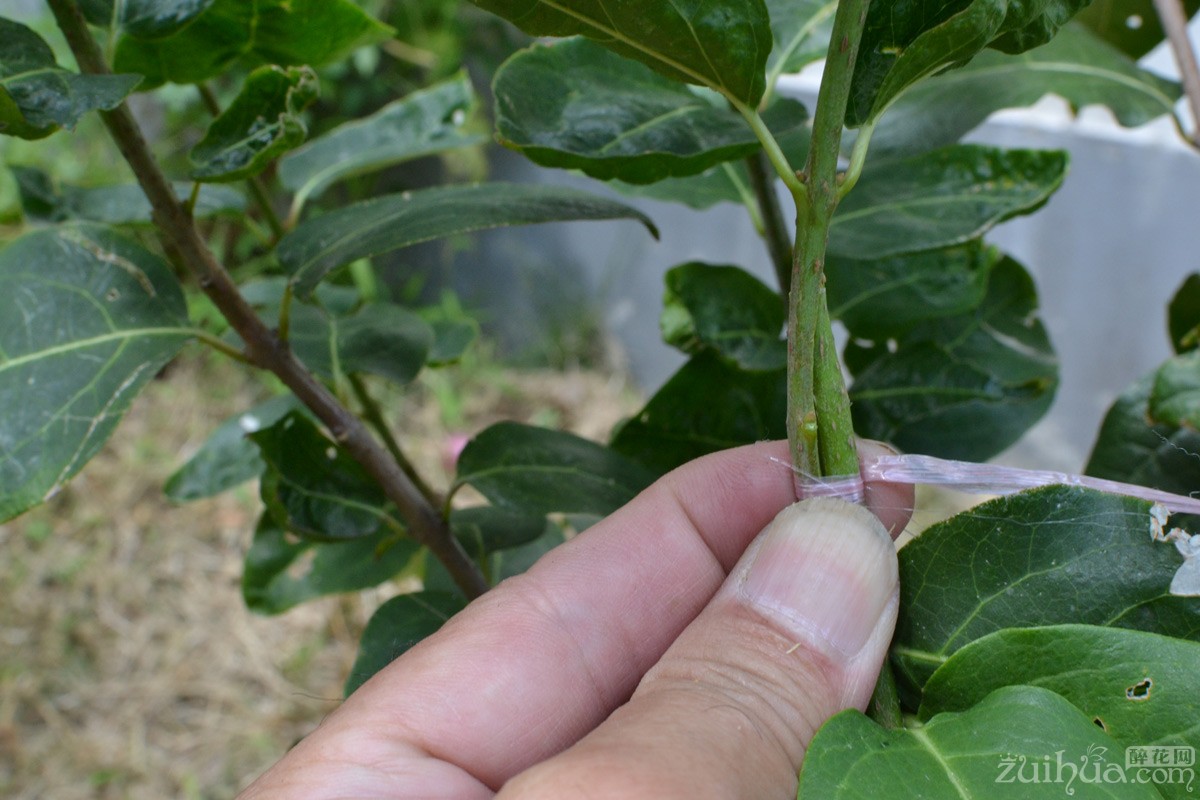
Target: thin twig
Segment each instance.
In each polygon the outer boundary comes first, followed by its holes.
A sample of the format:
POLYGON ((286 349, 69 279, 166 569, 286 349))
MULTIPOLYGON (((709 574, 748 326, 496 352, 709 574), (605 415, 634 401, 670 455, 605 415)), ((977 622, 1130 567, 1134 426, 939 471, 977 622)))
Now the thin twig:
POLYGON ((1181 74, 1183 88, 1191 111, 1193 123, 1192 144, 1200 149, 1200 66, 1198 66, 1195 50, 1190 39, 1187 26, 1188 22, 1180 0, 1154 0, 1156 11, 1161 21, 1181 74))
POLYGON ((393 457, 430 504, 440 508, 446 501, 427 484, 401 449, 383 415, 380 405, 370 393, 363 378, 357 374, 349 374, 349 382, 363 412, 363 417, 375 430, 393 457))
MULTIPOLYGON (((444 564, 457 585, 469 597, 479 596, 489 588, 481 572, 453 537, 443 516, 429 503, 387 451, 376 442, 366 425, 348 410, 296 358, 284 342, 258 318, 222 265, 218 263, 155 161, 137 123, 124 103, 112 111, 101 112, 103 121, 153 207, 156 227, 166 247, 174 249, 198 278, 199 284, 244 342, 248 359, 253 363, 274 373, 321 420, 340 444, 375 479, 403 516, 411 536, 427 548, 444 564)), ((47 0, 82 72, 106 75, 110 72, 81 12, 74 0, 47 0)))
POLYGON ((789 290, 791 274, 793 242, 786 225, 775 187, 774 175, 763 153, 757 153, 745 159, 757 202, 762 223, 762 234, 772 261, 781 292, 786 297, 789 290))

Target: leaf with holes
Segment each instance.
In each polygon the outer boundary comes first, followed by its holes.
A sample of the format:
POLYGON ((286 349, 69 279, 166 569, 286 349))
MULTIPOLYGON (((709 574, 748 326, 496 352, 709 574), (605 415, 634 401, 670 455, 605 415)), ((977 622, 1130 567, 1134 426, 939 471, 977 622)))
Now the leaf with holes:
POLYGON ((233 182, 258 175, 279 156, 302 143, 308 133, 300 114, 317 98, 319 91, 316 73, 308 67, 283 68, 268 66, 256 70, 249 75, 235 100, 212 122, 203 138, 191 151, 190 158, 196 166, 191 175, 194 180, 205 182, 233 182))
POLYGON ((658 232, 647 216, 629 206, 577 190, 551 186, 491 183, 465 186, 446 186, 381 197, 354 204, 306 221, 282 239, 277 251, 281 263, 292 277, 297 294, 306 298, 327 275, 355 260, 447 236, 507 226, 574 220, 634 219, 640 221, 655 237, 658 232))
POLYGON ((475 109, 476 97, 465 72, 455 78, 416 92, 389 104, 370 116, 344 124, 284 156, 279 163, 279 178, 284 187, 295 193, 294 207, 301 208, 307 199, 318 196, 330 186, 348 178, 373 172, 414 159, 482 142, 484 137, 471 131, 469 124, 475 109))
POLYGON ((768 12, 762 0, 723 0, 707 3, 662 0, 475 0, 475 4, 512 22, 530 35, 561 37, 582 35, 597 41, 621 55, 639 61, 674 80, 707 86, 748 107, 758 104, 765 87, 765 65, 773 43, 768 12))
POLYGON ((1023 800, 1061 800, 1065 793, 1089 800, 1150 800, 1161 797, 1151 786, 1126 779, 1123 752, 1113 740, 1067 700, 1050 691, 1029 685, 1000 688, 967 711, 937 715, 922 726, 893 730, 883 728, 856 710, 841 712, 820 728, 806 753, 799 779, 799 800, 848 800, 860 798, 925 798, 929 800, 973 798, 1019 798, 1023 800), (1057 770, 1056 754, 1069 763, 1057 770), (1113 774, 1120 778, 1100 779, 1113 774))
POLYGON ((82 116, 90 111, 114 109, 140 83, 139 75, 85 75, 71 72, 58 66, 53 51, 39 35, 25 25, 0 17, 0 134, 38 140, 62 128, 73 128, 82 116))
MULTIPOLYGON (((618 179, 635 184, 652 183, 665 178, 698 174, 716 164, 757 153, 761 145, 743 118, 722 99, 703 96, 647 68, 581 37, 549 45, 536 45, 511 57, 497 72, 494 84, 497 130, 500 142, 544 166, 575 169, 602 180, 618 179)), ((776 102, 764 115, 764 122, 778 135, 803 128, 807 115, 803 106, 792 100, 776 102)))
MULTIPOLYGON (((1165 34, 1153 0, 1095 0, 1080 11, 1075 21, 1093 31, 1099 36, 1133 58, 1141 58, 1164 41, 1165 34)), ((1183 0, 1181 4, 1186 18, 1191 19, 1200 9, 1200 0, 1183 0)))
POLYGON ((608 514, 622 506, 653 481, 654 475, 618 453, 601 445, 564 432, 507 422, 493 425, 472 439, 460 455, 454 490, 469 484, 497 507, 521 512, 543 514, 554 512, 608 514))
POLYGON ((83 225, 40 230, 17 239, 0 253, 0 409, 0 521, 11 518, 53 495, 100 450, 137 394, 194 334, 188 325, 183 294, 167 263, 132 241, 100 226, 83 225))
MULTIPOLYGON (((1200 661, 1200 643, 1140 631, 1084 625, 1066 625, 1035 628, 1004 629, 977 640, 956 651, 927 681, 919 713, 923 721, 943 712, 967 710, 999 687, 1025 684, 1051 690, 1070 701, 1122 746, 1145 746, 1149 741, 1200 747, 1200 728, 1196 727, 1194 668, 1200 661)), ((1173 793, 1166 784, 1159 787, 1165 796, 1186 797, 1185 786, 1178 785, 1173 793)))
POLYGON ((245 558, 242 585, 243 598, 250 610, 265 614, 278 614, 308 600, 323 596, 372 588, 404 571, 413 560, 419 549, 414 541, 386 532, 350 540, 324 543, 291 538, 270 514, 266 512, 261 518, 245 558))
POLYGON ((998 630, 1074 623, 1132 629, 1200 641, 1200 598, 1173 596, 1168 589, 1183 560, 1173 544, 1151 539, 1150 502, 1077 488, 1050 487, 991 501, 929 528, 900 551, 901 605, 891 656, 899 683, 909 698, 916 697, 936 670, 962 648, 998 630))
POLYGON ((1180 86, 1139 68, 1136 63, 1077 25, 1067 25, 1050 43, 1022 54, 1010 55, 990 51, 982 53, 966 66, 938 75, 909 89, 886 111, 870 143, 873 156, 919 153, 955 142, 1000 109, 1030 106, 1049 93, 1064 98, 1076 109, 1090 105, 1102 105, 1110 109, 1120 124, 1129 127, 1138 126, 1165 115, 1173 115, 1180 86))

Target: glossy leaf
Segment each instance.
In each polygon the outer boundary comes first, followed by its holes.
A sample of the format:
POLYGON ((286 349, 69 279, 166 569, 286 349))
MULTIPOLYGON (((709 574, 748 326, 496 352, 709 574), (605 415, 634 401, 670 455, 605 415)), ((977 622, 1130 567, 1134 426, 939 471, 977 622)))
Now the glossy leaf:
POLYGON ((965 243, 981 235, 1003 220, 1038 209, 1061 184, 1067 169, 1067 154, 1057 151, 1005 150, 976 145, 955 145, 911 158, 871 161, 855 189, 841 202, 831 227, 829 249, 831 256, 868 260, 965 243))
MULTIPOLYGON (((1165 39, 1165 34, 1154 4, 1153 0, 1094 0, 1075 17, 1077 22, 1085 26, 1132 58, 1139 58, 1148 53, 1165 39)), ((1186 17, 1190 19, 1200 10, 1200 0, 1182 0, 1182 6, 1186 17)))
POLYGON ((79 4, 89 22, 100 27, 119 30, 128 35, 142 39, 164 38, 180 31, 211 6, 214 0, 119 0, 85 0, 79 4))
POLYGON ((1037 313, 1037 297, 1031 278, 1018 263, 1006 258, 991 270, 986 297, 979 307, 963 315, 937 319, 919 325, 896 338, 893 345, 878 341, 868 349, 855 353, 856 342, 848 348, 846 359, 856 379, 850 389, 856 431, 863 436, 892 442, 902 450, 953 458, 981 461, 995 455, 1014 442, 1047 411, 1058 383, 1058 362, 1037 313))
POLYGON ((764 67, 773 42, 767 10, 762 0, 712 4, 666 0, 617 0, 610 2, 588 0, 475 0, 475 4, 512 22, 530 35, 561 37, 583 35, 597 41, 621 55, 637 60, 672 79, 711 87, 750 107, 759 103, 765 87, 764 67))
POLYGON ((239 94, 226 110, 212 122, 203 138, 191 151, 190 158, 197 166, 192 172, 193 180, 209 182, 232 182, 255 176, 282 154, 302 143, 308 133, 300 114, 317 98, 319 92, 317 75, 308 67, 283 68, 266 66, 252 72, 247 78, 239 94))
POLYGON ((360 47, 385 41, 394 33, 393 29, 370 16, 351 0, 255 0, 259 9, 254 31, 253 58, 269 64, 318 66, 342 60, 360 47))
MULTIPOLYGON (((1107 413, 1085 470, 1088 475, 1141 485, 1187 495, 1200 485, 1200 463, 1193 454, 1200 452, 1200 432, 1190 427, 1176 427, 1152 418, 1150 411, 1150 398, 1155 376, 1151 374, 1120 395, 1107 413)), ((1166 398, 1160 393, 1159 402, 1166 398)))
POLYGON ((1200 352, 1191 352, 1168 360, 1156 373, 1149 400, 1149 418, 1172 427, 1185 427, 1195 430, 1200 429, 1200 352))
POLYGON ((1133 630, 1081 625, 1000 630, 960 648, 927 682, 919 713, 923 721, 945 711, 961 711, 973 706, 999 687, 1026 684, 1048 689, 1068 699, 1122 746, 1141 746, 1154 742, 1200 746, 1200 732, 1195 723, 1195 665, 1200 662, 1200 643, 1133 630))
POLYGON ((139 84, 140 76, 127 74, 109 75, 82 75, 60 68, 49 45, 31 28, 0 16, 0 133, 27 139, 40 139, 62 128, 73 128, 82 116, 90 111, 114 109, 139 84))
POLYGON ((819 730, 806 753, 799 781, 799 800, 848 800, 868 797, 960 800, 964 798, 1018 798, 1022 800, 1060 800, 1065 794, 1083 800, 1149 800, 1161 797, 1152 786, 1125 779, 1123 753, 1116 743, 1066 700, 1047 690, 1030 686, 1013 686, 997 690, 968 711, 938 715, 921 727, 887 731, 856 710, 838 713, 819 730))
POLYGON ((138 393, 194 334, 187 324, 185 300, 169 266, 154 254, 110 230, 95 225, 46 229, 22 236, 0 252, 0 409, 0 522, 50 498, 98 452, 138 393))
POLYGON ((345 684, 344 692, 348 696, 374 675, 416 644, 434 633, 451 617, 466 606, 464 600, 455 594, 432 591, 423 591, 392 598, 379 607, 368 622, 360 641, 358 654, 345 684))
POLYGON ((901 4, 873 4, 869 10, 852 81, 846 123, 856 125, 876 119, 896 97, 915 83, 946 68, 964 65, 988 46, 1006 53, 1020 53, 1044 44, 1089 0, 1026 0, 1022 3, 1003 0, 967 0, 951 3, 934 0, 912 0, 901 4))
POLYGON ((959 649, 998 630, 1072 623, 1137 629, 1179 638, 1200 639, 1200 598, 1172 596, 1168 588, 1183 561, 1173 544, 1151 540, 1149 502, 1076 488, 1050 487, 992 501, 931 527, 900 551, 901 607, 891 656, 902 688, 916 691, 959 649))
MULTIPOLYGON (((56 185, 47 173, 28 167, 9 167, 16 179, 24 212, 31 218, 54 222, 77 220, 100 222, 116 225, 137 224, 150 224, 152 220, 152 207, 139 186, 128 184, 100 187, 84 187, 68 185, 56 185)), ((243 196, 233 188, 208 185, 201 188, 192 211, 196 218, 235 214, 244 211, 246 204, 243 196)), ((193 186, 191 182, 174 182, 173 187, 180 201, 190 200, 193 186)))
POLYGON ((984 51, 967 66, 938 75, 908 90, 888 109, 871 141, 872 155, 922 152, 954 142, 983 122, 990 114, 1001 109, 1029 106, 1050 92, 1067 100, 1075 110, 1087 105, 1102 105, 1110 109, 1120 124, 1131 127, 1141 125, 1161 116, 1174 114, 1174 105, 1180 94, 1179 86, 1139 68, 1135 62, 1077 25, 1068 25, 1048 44, 1016 56, 984 51))
POLYGON ((786 387, 784 370, 749 372, 739 370, 709 351, 693 357, 652 397, 641 411, 621 426, 613 437, 612 448, 661 474, 705 454, 732 447, 764 440, 786 438, 786 387))
POLYGON ((1185 280, 1170 302, 1168 309, 1168 328, 1172 345, 1176 353, 1188 352, 1200 348, 1200 273, 1192 273, 1185 280))
POLYGON ((786 367, 787 351, 786 342, 781 338, 786 315, 783 299, 774 291, 753 276, 738 267, 708 265, 698 262, 691 262, 670 269, 665 278, 664 308, 660 322, 665 342, 688 354, 711 349, 741 369, 755 371, 772 371, 786 367))
POLYGON ((498 508, 541 514, 553 512, 607 514, 622 506, 652 482, 654 475, 609 448, 564 432, 505 422, 490 426, 470 441, 459 457, 455 489, 469 484, 498 508))
MULTIPOLYGON (((641 64, 622 57, 588 39, 576 38, 549 45, 538 44, 511 57, 498 71, 494 82, 497 132, 500 142, 544 166, 577 169, 595 178, 641 184, 700 173, 714 165, 750 155, 761 147, 745 120, 725 102, 701 96, 641 64)), ((774 132, 802 128, 807 116, 804 106, 789 99, 775 104, 763 118, 774 132)))
POLYGON ((292 411, 273 425, 247 435, 258 447, 267 468, 262 477, 261 494, 265 505, 277 523, 298 536, 316 541, 342 541, 372 536, 382 531, 394 533, 400 530, 399 524, 387 511, 383 491, 347 453, 322 434, 308 417, 292 411))
POLYGON ((466 186, 446 186, 382 197, 348 206, 305 222, 281 240, 277 251, 279 259, 293 279, 298 295, 307 297, 322 279, 338 268, 360 258, 377 255, 414 244, 443 237, 504 226, 574 220, 637 219, 657 237, 657 230, 645 215, 629 206, 576 190, 553 186, 492 183, 466 186))
POLYGON ((832 24, 837 5, 836 0, 766 0, 775 44, 767 61, 768 83, 782 74, 800 71, 803 67, 826 56, 832 29, 832 24))
POLYGON ((187 462, 174 472, 164 484, 164 493, 174 502, 187 502, 213 496, 259 476, 265 467, 256 445, 246 435, 272 425, 289 412, 302 410, 299 402, 291 393, 277 396, 231 418, 222 423, 187 462))
POLYGON ((830 257, 826 266, 827 294, 831 317, 842 321, 855 337, 878 340, 903 334, 919 323, 943 317, 966 313, 979 306, 985 297, 990 271, 1000 258, 997 252, 976 239, 965 244, 941 250, 933 250, 875 260, 864 260, 830 257))
POLYGON ((318 196, 336 182, 389 167, 413 159, 481 142, 484 138, 470 131, 467 124, 474 110, 476 98, 466 74, 462 72, 455 78, 409 95, 386 106, 371 116, 344 124, 286 155, 279 161, 279 178, 283 186, 296 194, 294 206, 301 207, 308 198, 318 196))
POLYGON ((402 572, 415 557, 419 547, 412 540, 385 533, 344 541, 325 543, 294 539, 267 513, 262 516, 245 559, 242 581, 243 599, 252 611, 265 614, 279 614, 301 603, 321 596, 372 588, 402 572))
POLYGON ((243 0, 213 0, 212 4, 185 28, 164 39, 145 40, 126 35, 119 38, 113 56, 114 71, 134 73, 144 76, 140 89, 152 89, 166 82, 185 84, 201 82, 219 74, 240 57, 251 50, 257 18, 257 3, 243 0))

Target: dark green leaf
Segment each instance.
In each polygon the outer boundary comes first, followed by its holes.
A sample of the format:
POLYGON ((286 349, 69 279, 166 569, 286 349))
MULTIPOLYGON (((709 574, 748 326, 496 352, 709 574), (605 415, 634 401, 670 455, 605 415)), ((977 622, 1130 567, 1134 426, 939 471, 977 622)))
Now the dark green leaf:
POLYGON ((543 527, 541 535, 529 542, 491 554, 491 573, 493 582, 497 583, 508 578, 522 574, 530 569, 542 556, 565 542, 565 531, 560 525, 548 522, 543 527))
MULTIPOLYGON (((56 222, 79 220, 101 222, 115 225, 132 224, 150 224, 152 220, 152 207, 139 186, 132 184, 101 187, 83 187, 67 185, 56 185, 47 173, 28 167, 9 167, 16 178, 25 213, 32 218, 56 222)), ((194 217, 202 218, 245 211, 245 198, 231 187, 202 186, 193 210, 194 217)), ((193 184, 186 182, 177 182, 172 185, 180 201, 190 200, 193 184)))
POLYGON ((851 125, 859 125, 877 118, 898 95, 917 82, 946 68, 965 64, 988 46, 1006 53, 1019 53, 1044 44, 1089 0, 1026 0, 1020 3, 1001 0, 959 0, 949 3, 938 0, 908 0, 901 3, 875 3, 870 7, 854 71, 846 122, 851 125))
POLYGON ((292 276, 298 295, 307 297, 323 278, 338 268, 360 258, 377 255, 414 244, 452 235, 505 226, 570 220, 633 219, 640 221, 657 237, 657 231, 646 216, 627 205, 576 190, 553 186, 490 183, 470 186, 446 186, 378 198, 339 209, 303 223, 281 240, 277 253, 282 264, 292 276))
POLYGON ((205 136, 191 151, 190 158, 196 166, 191 175, 196 181, 215 182, 233 182, 257 175, 279 156, 301 144, 308 133, 300 115, 319 95, 317 75, 308 67, 281 68, 266 66, 253 71, 247 78, 239 94, 226 110, 212 122, 205 136))
POLYGON ((166 262, 129 240, 97 225, 40 230, 20 238, 0 252, 0 410, 0 521, 7 520, 53 495, 99 451, 137 394, 192 336, 182 292, 166 262))
POLYGON ((547 524, 544 514, 524 512, 484 505, 452 510, 450 517, 450 527, 469 554, 478 559, 496 551, 522 546, 542 536, 547 524))
POLYGON ((480 332, 478 323, 470 319, 435 318, 426 318, 433 332, 433 340, 426 358, 426 363, 431 366, 444 366, 458 362, 478 337, 480 332))
POLYGON ((185 28, 166 38, 152 41, 123 36, 118 40, 113 58, 114 70, 139 74, 145 78, 139 88, 145 90, 154 88, 166 82, 198 83, 221 73, 227 67, 251 49, 257 20, 256 3, 243 0, 213 0, 212 4, 185 28))
POLYGON ((699 262, 691 262, 670 269, 665 278, 664 308, 660 322, 665 342, 687 353, 696 353, 709 348, 741 369, 753 371, 773 371, 786 367, 787 346, 781 338, 786 312, 782 298, 759 280, 738 267, 705 265, 699 262))
POLYGON ((878 340, 903 334, 919 323, 942 317, 966 313, 979 306, 985 297, 990 271, 1000 258, 997 252, 976 239, 963 245, 876 260, 861 260, 831 256, 826 266, 827 293, 831 316, 842 321, 855 337, 878 340))
POLYGON ((1138 382, 1119 397, 1107 413, 1085 471, 1092 476, 1137 484, 1186 495, 1200 485, 1200 463, 1193 454, 1200 452, 1200 434, 1195 429, 1175 427, 1153 419, 1150 415, 1149 400, 1155 382, 1154 373, 1138 382))
POLYGON ((977 145, 955 145, 911 158, 872 161, 854 190, 841 203, 831 226, 829 249, 831 255, 868 261, 898 254, 948 247, 977 238, 1001 221, 1038 209, 1061 184, 1067 169, 1067 155, 1060 151, 1003 150, 977 145))
MULTIPOLYGON (((1132 58, 1140 58, 1163 41, 1165 34, 1153 0, 1095 0, 1081 10, 1076 18, 1077 22, 1091 29, 1103 39, 1111 43, 1132 58)), ((1200 0, 1183 0, 1182 5, 1186 17, 1191 18, 1200 10, 1200 0)))
POLYGON ((469 484, 499 508, 542 514, 555 512, 607 514, 622 506, 652 482, 654 476, 609 448, 564 432, 505 422, 490 426, 470 441, 459 457, 455 489, 469 484))
POLYGON ((114 109, 138 85, 140 78, 136 75, 82 75, 60 68, 51 49, 39 35, 25 25, 0 17, 0 133, 27 139, 40 139, 61 128, 73 128, 80 118, 89 111, 114 109))
POLYGON ((1170 359, 1156 372, 1149 400, 1149 419, 1175 428, 1186 427, 1194 431, 1200 429, 1200 352, 1191 352, 1170 359))
POLYGON ((315 67, 343 59, 360 47, 385 41, 394 33, 393 29, 370 16, 350 0, 257 0, 258 17, 254 31, 253 56, 264 63, 281 65, 307 65, 315 67))
MULTIPOLYGON (((698 174, 716 164, 757 153, 761 145, 743 118, 724 102, 704 97, 638 63, 630 61, 587 39, 575 38, 550 45, 538 44, 513 56, 497 71, 494 86, 499 141, 544 166, 578 169, 600 180, 618 179, 635 184, 652 183, 665 178, 698 174)), ((763 117, 774 132, 802 128, 807 116, 804 106, 790 100, 777 103, 763 117)))
POLYGON ((277 523, 298 536, 317 541, 336 541, 368 537, 381 532, 397 532, 401 526, 388 512, 382 490, 349 455, 321 433, 309 418, 296 411, 283 417, 273 425, 247 435, 257 445, 267 468, 262 477, 262 499, 277 523))
POLYGON ((703 210, 722 202, 738 203, 755 202, 749 176, 744 164, 726 162, 697 175, 682 178, 666 179, 652 184, 640 185, 630 184, 613 180, 609 185, 623 195, 684 204, 694 209, 703 210))
POLYGON ((118 23, 122 31, 133 37, 144 39, 164 38, 173 35, 188 25, 212 5, 213 0, 122 0, 117 4, 120 9, 118 23))
POLYGON ((924 721, 938 713, 968 709, 1000 686, 1031 684, 1055 692, 1071 702, 1122 746, 1140 746, 1155 742, 1200 746, 1200 728, 1196 727, 1195 668, 1200 661, 1200 643, 1133 630, 1081 625, 1066 625, 1049 627, 1001 630, 975 641, 958 650, 927 682, 919 714, 924 721))
POLYGON ((1123 126, 1136 126, 1173 113, 1180 87, 1139 68, 1137 64, 1078 26, 1069 24, 1049 44, 1016 56, 984 51, 965 67, 936 76, 908 90, 888 109, 871 141, 872 154, 921 152, 955 142, 985 120, 988 115, 1002 109, 1031 105, 1050 92, 1065 99, 1075 108, 1097 104, 1107 106, 1123 126))
POLYGON ((1150 538, 1150 502, 1077 488, 1050 487, 991 501, 930 528, 900 550, 901 608, 891 655, 902 687, 910 692, 921 689, 932 674, 959 649, 997 630, 1072 623, 1137 629, 1181 638, 1200 639, 1200 598, 1172 596, 1168 589, 1183 560, 1174 545, 1150 538))
POLYGON ((661 474, 702 455, 731 447, 769 439, 786 438, 786 387, 784 370, 765 372, 747 372, 735 368, 712 353, 701 353, 690 360, 662 387, 639 413, 621 426, 614 436, 611 447, 661 474))
POLYGON ((468 131, 467 124, 474 112, 475 96, 466 74, 461 73, 453 79, 411 94, 386 106, 371 116, 342 125, 285 156, 279 163, 279 177, 282 184, 297 195, 293 207, 301 208, 307 198, 318 196, 332 184, 350 177, 375 171, 416 158, 478 143, 484 138, 468 131))
POLYGON ((475 4, 510 21, 531 35, 563 37, 584 34, 624 56, 637 60, 675 80, 708 86, 748 106, 756 106, 765 88, 764 67, 773 42, 770 21, 763 0, 710 4, 669 0, 619 0, 610 4, 594 0, 475 0, 475 4))
POLYGON ((767 61, 768 85, 772 85, 780 74, 800 71, 804 66, 826 56, 837 4, 836 0, 765 0, 771 18, 771 27, 775 44, 767 61))
POLYGON ((344 693, 349 696, 371 677, 420 641, 436 632, 445 621, 465 607, 465 602, 454 594, 430 591, 396 596, 379 607, 368 622, 360 641, 358 655, 345 684, 344 693))
POLYGON ((848 366, 856 373, 850 392, 856 430, 860 435, 892 442, 904 451, 981 461, 1005 449, 1047 411, 1058 383, 1057 360, 1041 322, 1036 318, 1037 298, 1032 280, 1021 266, 1007 257, 992 269, 984 303, 965 315, 938 319, 919 325, 895 339, 893 347, 878 342, 869 352, 847 357, 848 366))
POLYGON ((1168 327, 1172 345, 1177 353, 1192 351, 1200 347, 1200 273, 1191 273, 1173 297, 1168 308, 1168 327))
POLYGON ((1115 742, 1068 701, 1048 690, 1029 686, 1012 686, 998 690, 966 712, 940 714, 919 728, 892 730, 882 728, 854 709, 834 716, 819 730, 805 756, 799 786, 800 800, 847 800, 863 798, 922 798, 926 800, 962 800, 966 798, 1018 798, 1022 800, 1059 800, 1066 795, 1085 800, 1148 800, 1161 797, 1151 786, 1126 779, 1122 755, 1115 742))
POLYGON ((247 434, 272 425, 289 412, 300 410, 299 401, 290 393, 275 397, 222 423, 189 460, 167 479, 163 490, 172 501, 185 502, 213 496, 260 475, 265 466, 259 455, 258 447, 247 438, 247 434))
POLYGON ((419 550, 415 542, 384 533, 342 542, 321 543, 292 539, 268 513, 262 516, 246 556, 242 581, 243 598, 250 610, 265 614, 278 614, 308 600, 327 595, 372 588, 395 576, 407 567, 419 550))

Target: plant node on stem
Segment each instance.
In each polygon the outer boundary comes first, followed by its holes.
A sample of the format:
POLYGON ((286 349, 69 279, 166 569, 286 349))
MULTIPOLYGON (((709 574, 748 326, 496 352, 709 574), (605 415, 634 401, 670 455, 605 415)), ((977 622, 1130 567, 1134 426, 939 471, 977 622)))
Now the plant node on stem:
MULTIPOLYGON (((153 207, 156 228, 167 249, 175 251, 245 344, 245 353, 250 362, 274 373, 316 415, 348 453, 378 482, 388 499, 397 506, 411 536, 442 562, 460 589, 470 598, 483 594, 489 587, 482 574, 451 533, 445 518, 433 507, 358 417, 348 411, 308 369, 296 359, 287 345, 258 318, 222 265, 217 261, 159 167, 128 107, 123 103, 111 111, 99 112, 107 129, 153 207)), ((75 0, 47 0, 83 74, 109 74, 109 68, 75 0)))

